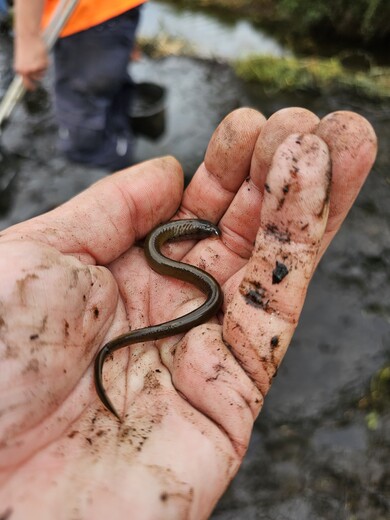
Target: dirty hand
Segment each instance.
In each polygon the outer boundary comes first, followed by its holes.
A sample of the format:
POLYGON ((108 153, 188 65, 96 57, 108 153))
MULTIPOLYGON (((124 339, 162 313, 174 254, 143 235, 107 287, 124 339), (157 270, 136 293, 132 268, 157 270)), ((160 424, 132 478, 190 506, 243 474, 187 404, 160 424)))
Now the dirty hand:
POLYGON ((41 81, 49 65, 49 61, 48 52, 44 41, 42 35, 37 34, 37 35, 18 37, 15 41, 15 47, 14 70, 22 76, 24 85, 27 90, 33 90, 37 87, 37 83, 41 81))
POLYGON ((252 426, 293 334, 314 268, 343 221, 375 159, 376 139, 371 127, 362 117, 346 112, 333 113, 322 120, 304 109, 286 109, 275 114, 267 121, 255 110, 241 109, 230 114, 215 131, 203 162, 183 196, 181 168, 173 158, 151 160, 103 180, 58 209, 4 231, 1 236, 0 329, 0 516, 11 520, 64 518, 103 519, 206 519, 237 470, 249 441, 252 426), (166 321, 198 306, 203 299, 195 287, 153 273, 146 263, 142 249, 136 244, 151 228, 173 216, 181 218, 203 218, 219 224, 223 238, 170 244, 168 255, 208 270, 223 286, 225 301, 222 315, 182 336, 134 346, 117 351, 104 365, 104 383, 111 400, 123 419, 121 423, 100 404, 93 383, 93 360, 105 342, 126 331, 166 321))

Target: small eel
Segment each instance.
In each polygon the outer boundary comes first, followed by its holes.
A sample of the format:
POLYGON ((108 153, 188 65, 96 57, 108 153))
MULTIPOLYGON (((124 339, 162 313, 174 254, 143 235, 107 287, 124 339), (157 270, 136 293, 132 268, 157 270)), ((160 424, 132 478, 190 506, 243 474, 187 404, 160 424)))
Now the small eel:
POLYGON ((97 394, 106 408, 120 420, 122 420, 108 397, 103 386, 102 373, 105 359, 117 350, 139 342, 150 341, 186 332, 208 320, 217 313, 223 303, 223 293, 217 281, 210 275, 197 267, 170 259, 161 253, 162 246, 168 241, 190 239, 202 239, 213 235, 220 236, 220 230, 213 224, 205 220, 195 219, 173 221, 160 225, 149 233, 145 240, 144 249, 145 256, 150 267, 159 274, 170 276, 191 283, 201 290, 207 297, 205 302, 197 308, 181 317, 159 324, 135 330, 121 335, 106 343, 96 356, 94 367, 94 377, 97 394))

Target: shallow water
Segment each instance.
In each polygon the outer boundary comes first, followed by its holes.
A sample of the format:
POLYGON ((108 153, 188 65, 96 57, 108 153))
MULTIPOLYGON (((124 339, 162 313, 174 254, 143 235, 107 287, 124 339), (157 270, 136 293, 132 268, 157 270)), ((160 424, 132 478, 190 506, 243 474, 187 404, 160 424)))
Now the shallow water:
MULTIPOLYGON (((238 106, 249 105, 261 110, 267 115, 283 107, 295 105, 306 106, 321 116, 332 110, 353 109, 369 119, 379 136, 380 148, 377 162, 345 224, 321 263, 311 285, 300 323, 255 427, 248 452, 240 471, 213 514, 213 520, 335 520, 384 520, 390 517, 390 414, 388 408, 379 413, 376 429, 368 429, 366 420, 368 411, 357 405, 369 391, 370 379, 390 360, 390 108, 344 97, 314 98, 307 95, 285 96, 267 96, 258 89, 243 85, 228 66, 211 60, 200 60, 181 57, 169 57, 156 61, 144 58, 133 69, 135 79, 159 82, 167 88, 167 131, 158 141, 137 140, 136 159, 140 160, 169 153, 179 158, 189 179, 202 159, 211 134, 223 116, 238 106)), ((50 106, 30 116, 20 106, 1 140, 8 150, 18 151, 23 157, 12 157, 9 166, 18 168, 19 180, 12 209, 0 218, 1 228, 56 206, 107 173, 67 164, 55 151, 55 124, 50 106)))
POLYGON ((140 36, 153 37, 163 34, 186 41, 194 48, 199 56, 210 58, 229 59, 241 58, 253 53, 279 56, 290 53, 273 38, 262 31, 247 20, 237 20, 227 23, 207 14, 180 9, 176 9, 172 6, 158 2, 148 2, 143 8, 139 32, 140 36))

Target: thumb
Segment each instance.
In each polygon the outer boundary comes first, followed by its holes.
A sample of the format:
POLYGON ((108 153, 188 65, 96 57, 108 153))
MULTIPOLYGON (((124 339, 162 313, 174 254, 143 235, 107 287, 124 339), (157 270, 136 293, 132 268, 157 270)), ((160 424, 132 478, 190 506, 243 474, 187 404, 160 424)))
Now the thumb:
POLYGON ((2 234, 2 238, 23 238, 28 234, 29 238, 51 245, 61 252, 73 254, 89 264, 97 263, 103 265, 112 261, 125 251, 137 240, 146 235, 148 231, 158 224, 169 219, 175 212, 181 200, 183 189, 183 173, 179 164, 172 156, 148 161, 109 176, 95 184, 63 205, 48 213, 9 228, 2 234))

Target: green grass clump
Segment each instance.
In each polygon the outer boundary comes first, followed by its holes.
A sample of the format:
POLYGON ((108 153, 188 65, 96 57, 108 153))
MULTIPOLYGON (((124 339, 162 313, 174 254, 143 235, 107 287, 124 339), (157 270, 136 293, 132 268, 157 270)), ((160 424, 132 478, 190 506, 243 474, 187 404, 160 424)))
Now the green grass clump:
POLYGON ((380 423, 381 415, 389 411, 390 407, 390 365, 387 364, 379 370, 371 379, 369 390, 367 394, 359 400, 358 406, 361 410, 366 412, 366 421, 367 427, 371 430, 376 430, 380 423))
POLYGON ((335 58, 331 59, 307 58, 300 59, 291 57, 280 58, 267 56, 255 56, 236 62, 235 67, 236 72, 243 80, 260 83, 269 92, 290 92, 303 91, 324 94, 340 91, 345 91, 373 99, 390 99, 390 68, 373 67, 370 71, 353 71, 345 69, 339 60, 335 58))

